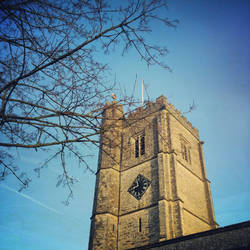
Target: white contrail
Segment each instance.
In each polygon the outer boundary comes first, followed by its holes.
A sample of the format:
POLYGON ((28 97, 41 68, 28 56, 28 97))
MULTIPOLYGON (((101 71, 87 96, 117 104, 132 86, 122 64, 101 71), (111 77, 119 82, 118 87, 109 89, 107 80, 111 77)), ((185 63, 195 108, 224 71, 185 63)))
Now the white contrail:
POLYGON ((48 206, 35 199, 30 196, 17 191, 4 184, 1 184, 0 187, 2 187, 21 196, 39 205, 40 206, 49 210, 60 215, 62 215, 64 214, 60 212, 55 209, 48 206))

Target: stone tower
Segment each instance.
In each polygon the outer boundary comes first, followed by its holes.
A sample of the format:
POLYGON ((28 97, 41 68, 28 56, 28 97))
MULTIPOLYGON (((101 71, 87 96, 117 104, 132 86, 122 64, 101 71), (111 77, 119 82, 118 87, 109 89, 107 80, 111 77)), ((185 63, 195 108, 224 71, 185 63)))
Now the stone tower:
POLYGON ((105 106, 104 110, 103 129, 101 137, 101 146, 99 157, 98 170, 96 176, 96 185, 90 234, 89 249, 117 249, 121 250, 145 245, 185 235, 217 228, 215 219, 209 183, 206 174, 202 146, 203 142, 199 138, 198 130, 191 125, 172 104, 169 104, 165 96, 158 97, 155 103, 148 103, 145 108, 140 107, 126 117, 123 114, 122 106, 114 102, 105 106))

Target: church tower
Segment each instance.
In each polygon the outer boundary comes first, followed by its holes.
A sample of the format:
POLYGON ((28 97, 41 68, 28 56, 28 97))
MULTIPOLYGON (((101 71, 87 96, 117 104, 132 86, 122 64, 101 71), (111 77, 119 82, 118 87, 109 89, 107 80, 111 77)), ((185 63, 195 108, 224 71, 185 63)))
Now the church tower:
POLYGON ((120 250, 141 246, 190 234, 217 228, 214 213, 209 183, 206 174, 202 146, 203 142, 199 138, 198 130, 191 125, 172 104, 169 104, 165 96, 158 97, 155 103, 150 102, 145 107, 140 107, 126 117, 123 114, 122 106, 113 101, 112 105, 108 102, 104 109, 103 130, 101 136, 101 144, 98 167, 96 178, 96 185, 90 234, 89 249, 120 250))

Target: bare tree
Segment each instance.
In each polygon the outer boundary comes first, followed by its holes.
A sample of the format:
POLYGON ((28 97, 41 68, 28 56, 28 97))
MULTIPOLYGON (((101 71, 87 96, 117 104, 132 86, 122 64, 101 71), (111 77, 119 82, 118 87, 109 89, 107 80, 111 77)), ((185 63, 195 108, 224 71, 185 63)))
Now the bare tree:
MULTIPOLYGON (((100 130, 102 108, 114 87, 106 77, 107 65, 98 62, 98 51, 104 53, 112 52, 118 45, 122 50, 122 54, 131 48, 135 49, 141 58, 149 65, 157 64, 167 69, 170 69, 158 59, 167 54, 167 48, 148 43, 144 38, 144 34, 151 32, 151 21, 161 22, 168 27, 174 27, 177 21, 166 18, 167 0, 133 0, 120 2, 99 0, 92 1, 78 0, 63 1, 59 0, 2 0, 0 4, 0 131, 1 138, 0 147, 0 174, 3 180, 8 173, 13 174, 26 186, 30 180, 17 175, 16 169, 11 163, 11 159, 15 159, 15 152, 8 149, 28 148, 35 149, 42 148, 53 148, 53 155, 47 161, 57 157, 61 159, 63 173, 59 179, 59 183, 64 182, 71 189, 74 179, 68 174, 65 163, 65 153, 70 152, 79 160, 80 164, 93 172, 84 160, 84 152, 77 146, 90 144, 99 145, 98 135, 100 130)), ((130 98, 125 97, 120 100, 126 103, 132 102, 130 98)), ((39 168, 35 170, 39 172, 39 168)))

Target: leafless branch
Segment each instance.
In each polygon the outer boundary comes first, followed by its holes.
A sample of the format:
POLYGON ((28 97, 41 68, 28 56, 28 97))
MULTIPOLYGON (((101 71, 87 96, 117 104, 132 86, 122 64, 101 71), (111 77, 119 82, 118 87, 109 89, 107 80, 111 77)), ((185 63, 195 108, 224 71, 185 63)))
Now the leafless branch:
MULTIPOLYGON (((145 34, 152 32, 152 20, 163 24, 167 27, 176 27, 176 21, 167 19, 167 0, 137 0, 112 2, 104 0, 94 1, 79 1, 36 0, 32 1, 18 0, 9 1, 5 0, 0 2, 0 133, 1 139, 0 148, 10 151, 9 155, 5 154, 0 155, 0 162, 9 167, 9 171, 17 177, 16 173, 11 171, 11 167, 7 163, 10 155, 15 158, 16 151, 10 149, 30 148, 52 150, 52 159, 60 158, 63 172, 61 177, 65 180, 72 198, 71 186, 74 182, 67 169, 67 153, 73 154, 78 160, 80 165, 92 172, 94 172, 88 165, 84 157, 88 152, 90 145, 99 147, 99 135, 103 132, 101 128, 103 108, 116 87, 108 77, 108 65, 98 61, 98 50, 108 53, 119 47, 124 53, 129 49, 134 49, 140 57, 149 65, 157 64, 169 70, 171 69, 162 62, 162 57, 168 55, 165 47, 153 45, 150 40, 145 39, 145 34)), ((135 102, 134 97, 127 96, 126 91, 118 93, 120 103, 131 107, 135 102)))

